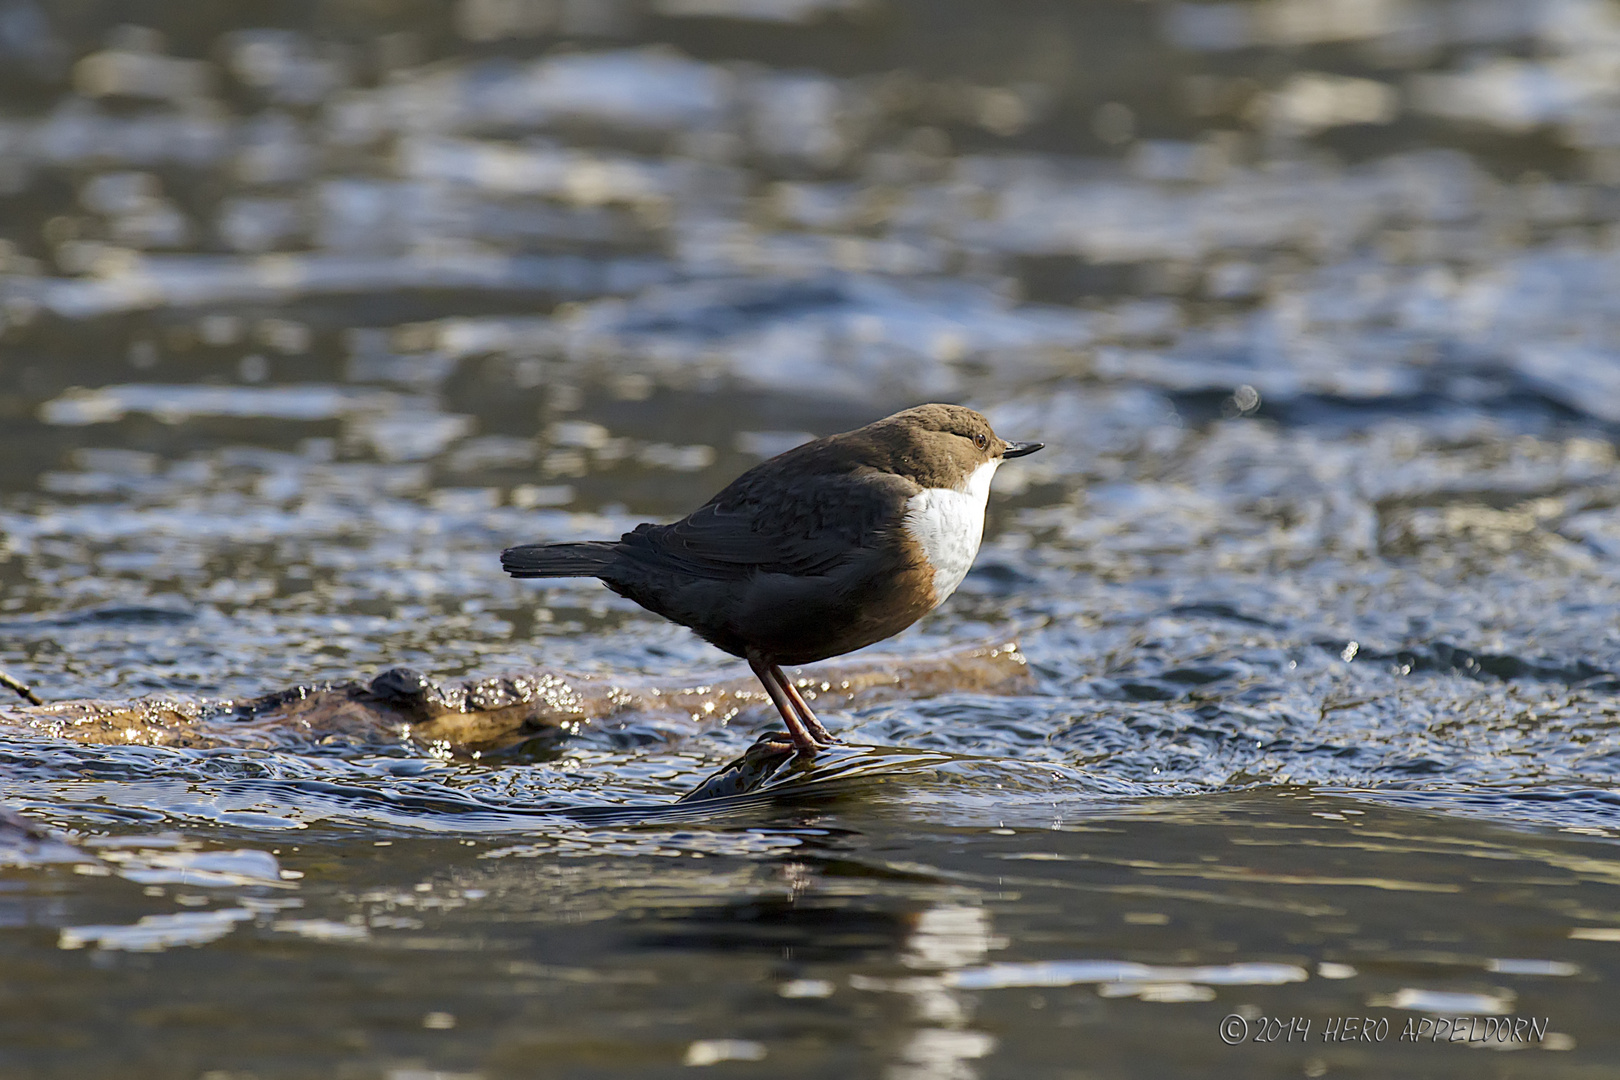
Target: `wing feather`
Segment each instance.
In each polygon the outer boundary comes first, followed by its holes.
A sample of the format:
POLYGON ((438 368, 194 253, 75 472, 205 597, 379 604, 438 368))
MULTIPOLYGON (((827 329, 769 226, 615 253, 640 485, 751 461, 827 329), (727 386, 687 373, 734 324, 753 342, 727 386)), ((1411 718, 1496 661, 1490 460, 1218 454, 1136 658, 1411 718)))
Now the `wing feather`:
POLYGON ((847 560, 884 543, 900 525, 904 500, 917 491, 916 485, 893 474, 867 469, 829 476, 821 473, 782 484, 780 474, 755 477, 748 473, 688 517, 668 525, 641 525, 620 540, 620 551, 629 558, 706 579, 735 580, 763 573, 814 576, 825 574, 847 560))

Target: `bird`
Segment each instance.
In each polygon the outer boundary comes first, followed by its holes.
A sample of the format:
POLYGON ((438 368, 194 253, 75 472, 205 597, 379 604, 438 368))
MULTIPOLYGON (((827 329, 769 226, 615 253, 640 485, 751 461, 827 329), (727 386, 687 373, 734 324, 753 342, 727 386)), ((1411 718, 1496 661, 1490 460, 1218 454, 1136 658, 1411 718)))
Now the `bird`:
POLYGON ((991 479, 1003 461, 1037 452, 1043 443, 1003 441, 982 414, 967 407, 938 403, 915 406, 851 431, 809 441, 752 467, 688 516, 669 524, 642 523, 616 540, 526 544, 502 551, 502 569, 515 578, 596 577, 618 594, 691 630, 710 644, 747 662, 781 716, 797 754, 813 756, 836 741, 782 670, 860 649, 901 632, 950 597, 964 579, 980 547, 991 479))

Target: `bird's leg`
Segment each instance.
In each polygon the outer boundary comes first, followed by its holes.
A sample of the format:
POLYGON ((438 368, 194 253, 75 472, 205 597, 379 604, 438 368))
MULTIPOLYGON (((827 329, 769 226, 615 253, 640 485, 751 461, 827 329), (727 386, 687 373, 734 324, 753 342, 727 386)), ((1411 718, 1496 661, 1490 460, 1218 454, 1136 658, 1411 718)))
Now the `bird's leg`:
POLYGON ((788 697, 808 732, 817 742, 820 747, 825 748, 836 742, 836 738, 822 725, 802 695, 790 679, 786 677, 778 665, 772 664, 771 671, 787 692, 788 697))
POLYGON ((764 687, 785 723, 795 746, 800 753, 812 755, 821 748, 797 714, 785 682, 779 681, 780 671, 756 654, 750 652, 747 658, 751 668, 764 687))

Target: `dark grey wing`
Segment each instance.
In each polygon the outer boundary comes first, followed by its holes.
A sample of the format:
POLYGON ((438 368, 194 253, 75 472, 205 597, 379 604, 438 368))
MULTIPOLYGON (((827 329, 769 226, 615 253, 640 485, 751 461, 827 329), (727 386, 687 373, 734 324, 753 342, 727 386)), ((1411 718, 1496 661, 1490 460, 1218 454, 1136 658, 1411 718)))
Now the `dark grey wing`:
POLYGON ((919 490, 914 484, 892 474, 863 470, 783 482, 782 474, 742 478, 688 517, 669 525, 641 525, 621 539, 618 551, 633 560, 705 579, 739 579, 762 573, 813 576, 823 574, 850 558, 880 545, 899 526, 904 500, 919 490))

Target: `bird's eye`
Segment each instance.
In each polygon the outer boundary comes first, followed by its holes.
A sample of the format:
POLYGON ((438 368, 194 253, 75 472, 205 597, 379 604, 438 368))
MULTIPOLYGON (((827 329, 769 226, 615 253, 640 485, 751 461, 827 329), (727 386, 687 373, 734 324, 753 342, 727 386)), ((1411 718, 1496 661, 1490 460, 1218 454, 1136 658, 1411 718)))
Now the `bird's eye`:
POLYGON ((976 447, 982 450, 986 448, 988 444, 988 437, 982 432, 974 435, 973 440, 976 447))

